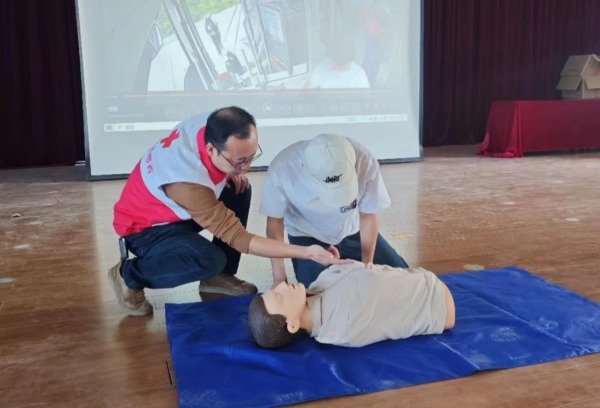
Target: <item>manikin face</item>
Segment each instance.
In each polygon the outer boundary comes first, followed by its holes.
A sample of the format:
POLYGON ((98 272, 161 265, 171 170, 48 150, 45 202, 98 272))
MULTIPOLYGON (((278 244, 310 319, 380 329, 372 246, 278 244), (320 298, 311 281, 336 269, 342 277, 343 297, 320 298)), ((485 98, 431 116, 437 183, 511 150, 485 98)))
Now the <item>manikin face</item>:
POLYGON ((237 175, 246 173, 249 171, 252 161, 259 155, 258 136, 256 127, 250 125, 250 137, 244 139, 240 139, 232 135, 228 138, 224 149, 219 151, 216 147, 209 143, 207 145, 207 152, 211 158, 214 165, 224 173, 231 175, 237 175))
POLYGON ((279 314, 285 316, 288 324, 288 331, 295 333, 300 327, 300 319, 306 307, 306 290, 303 284, 290 284, 282 282, 274 288, 267 291, 262 295, 266 309, 269 314, 279 314))

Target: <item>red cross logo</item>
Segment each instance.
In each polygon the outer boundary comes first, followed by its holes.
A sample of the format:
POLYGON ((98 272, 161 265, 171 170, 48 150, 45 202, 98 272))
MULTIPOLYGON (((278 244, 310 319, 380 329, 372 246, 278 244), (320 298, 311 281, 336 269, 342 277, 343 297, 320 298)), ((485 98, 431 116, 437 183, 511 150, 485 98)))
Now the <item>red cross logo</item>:
POLYGON ((168 137, 161 140, 160 143, 161 143, 163 148, 169 148, 174 140, 178 138, 179 136, 179 132, 176 128, 168 137))

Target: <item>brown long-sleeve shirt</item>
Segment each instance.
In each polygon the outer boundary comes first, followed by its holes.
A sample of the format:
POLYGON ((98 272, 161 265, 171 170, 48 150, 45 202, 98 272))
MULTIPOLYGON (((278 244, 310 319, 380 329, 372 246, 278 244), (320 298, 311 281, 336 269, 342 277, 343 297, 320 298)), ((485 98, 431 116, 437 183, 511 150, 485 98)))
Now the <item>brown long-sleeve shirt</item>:
POLYGON ((179 182, 163 186, 165 194, 179 205, 188 211, 196 223, 233 248, 242 253, 248 253, 250 241, 255 235, 247 231, 235 214, 216 198, 214 191, 208 187, 198 184, 179 182))

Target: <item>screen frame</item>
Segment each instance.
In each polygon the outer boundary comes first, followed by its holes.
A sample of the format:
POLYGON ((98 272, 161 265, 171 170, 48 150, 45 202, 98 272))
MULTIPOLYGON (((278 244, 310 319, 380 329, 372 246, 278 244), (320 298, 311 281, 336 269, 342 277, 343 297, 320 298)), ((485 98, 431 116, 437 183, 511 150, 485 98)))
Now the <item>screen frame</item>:
MULTIPOLYGON (((83 56, 82 34, 80 18, 80 2, 85 0, 76 0, 75 3, 79 53, 79 60, 81 80, 82 115, 85 155, 86 179, 90 181, 113 180, 120 180, 127 179, 131 173, 92 175, 90 144, 90 133, 88 119, 88 112, 85 75, 83 56)), ((418 135, 419 151, 418 156, 405 158, 383 159, 378 159, 379 164, 391 164, 419 162, 424 160, 423 138, 424 126, 423 122, 424 112, 424 47, 425 33, 424 29, 425 23, 425 0, 419 0, 420 5, 419 16, 420 23, 419 32, 420 39, 419 56, 419 88, 417 106, 419 107, 418 124, 418 135)), ((251 167, 249 171, 254 172, 267 171, 269 165, 251 167)))

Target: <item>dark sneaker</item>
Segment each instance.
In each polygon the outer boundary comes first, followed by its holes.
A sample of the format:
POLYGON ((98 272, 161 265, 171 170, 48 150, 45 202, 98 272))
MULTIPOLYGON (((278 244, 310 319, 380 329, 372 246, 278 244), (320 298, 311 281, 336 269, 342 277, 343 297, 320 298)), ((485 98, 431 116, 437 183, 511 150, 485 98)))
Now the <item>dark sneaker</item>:
POLYGON ((256 286, 248 282, 241 280, 234 275, 220 274, 213 278, 201 281, 199 288, 200 293, 214 293, 223 294, 231 296, 240 296, 253 294, 257 293, 258 290, 256 286))
POLYGON ((116 299, 122 311, 128 315, 137 316, 144 316, 152 313, 153 309, 151 304, 146 299, 143 290, 134 290, 127 287, 122 276, 121 275, 120 270, 122 263, 120 260, 116 265, 109 269, 108 273, 108 277, 116 297, 116 299))
POLYGON ((220 293, 212 293, 204 292, 200 291, 199 293, 201 301, 205 302, 224 299, 234 297, 232 296, 220 293))

